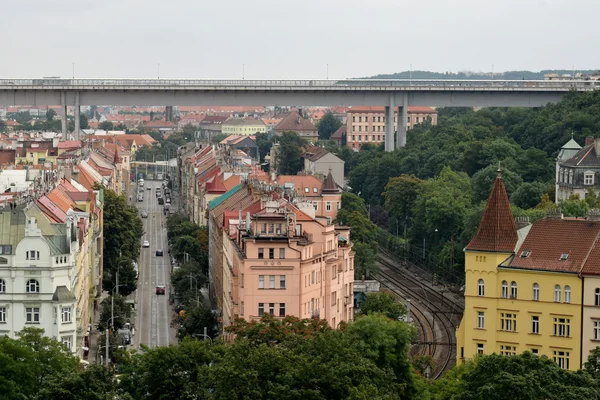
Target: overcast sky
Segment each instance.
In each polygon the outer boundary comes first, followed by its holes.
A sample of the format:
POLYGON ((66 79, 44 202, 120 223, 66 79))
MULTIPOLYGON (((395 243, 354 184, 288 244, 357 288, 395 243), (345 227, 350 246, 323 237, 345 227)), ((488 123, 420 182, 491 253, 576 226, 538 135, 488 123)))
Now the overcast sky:
POLYGON ((331 78, 356 77, 409 70, 411 63, 413 70, 452 71, 487 71, 526 70, 561 68, 592 69, 600 67, 600 54, 596 49, 600 8, 600 0, 361 0, 212 0, 2 0, 0 31, 3 42, 0 59, 0 78, 15 78, 51 76, 71 77, 74 62, 76 78, 156 78, 160 62, 160 78, 241 78, 244 63, 245 78, 326 78, 328 64, 331 78))

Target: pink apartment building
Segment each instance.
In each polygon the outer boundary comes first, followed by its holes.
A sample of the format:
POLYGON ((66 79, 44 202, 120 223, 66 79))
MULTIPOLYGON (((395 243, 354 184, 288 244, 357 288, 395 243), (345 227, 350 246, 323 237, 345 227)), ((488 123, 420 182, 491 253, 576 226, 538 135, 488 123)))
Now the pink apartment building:
POLYGON ((289 315, 304 318, 316 317, 326 320, 330 326, 337 327, 339 323, 353 319, 354 253, 349 238, 350 228, 334 226, 327 217, 317 216, 313 207, 306 203, 295 205, 275 192, 265 196, 245 209, 225 211, 223 217, 223 306, 222 321, 224 327, 232 323, 235 318, 243 318, 249 321, 259 318, 266 313, 279 317, 289 315))

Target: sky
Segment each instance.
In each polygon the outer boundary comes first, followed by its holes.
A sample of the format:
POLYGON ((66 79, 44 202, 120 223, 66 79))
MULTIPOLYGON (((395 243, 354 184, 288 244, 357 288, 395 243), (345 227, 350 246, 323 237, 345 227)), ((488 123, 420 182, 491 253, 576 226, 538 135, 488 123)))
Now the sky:
POLYGON ((37 78, 47 76, 73 77, 88 78, 241 79, 340 79, 412 70, 449 71, 490 71, 558 69, 600 69, 600 52, 595 51, 600 0, 371 0, 367 1, 347 0, 222 0, 218 1, 196 0, 4 0, 1 9, 0 37, 4 38, 0 58, 0 78, 37 78))

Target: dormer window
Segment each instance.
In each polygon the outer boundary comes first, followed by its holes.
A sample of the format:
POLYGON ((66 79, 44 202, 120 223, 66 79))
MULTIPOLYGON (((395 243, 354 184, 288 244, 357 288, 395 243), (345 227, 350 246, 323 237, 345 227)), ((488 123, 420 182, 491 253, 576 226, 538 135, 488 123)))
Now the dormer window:
POLYGON ((592 171, 586 171, 584 174, 584 185, 594 185, 594 172, 592 171))
POLYGON ((313 192, 316 193, 318 193, 318 189, 315 187, 314 189, 313 187, 313 192))
POLYGON ((522 251, 520 255, 521 258, 525 258, 529 257, 530 253, 530 251, 522 251))
POLYGON ((304 189, 305 193, 309 193, 310 192, 309 188, 306 188, 304 189))
POLYGON ((567 253, 562 253, 560 257, 560 260, 563 261, 568 259, 569 254, 567 253))

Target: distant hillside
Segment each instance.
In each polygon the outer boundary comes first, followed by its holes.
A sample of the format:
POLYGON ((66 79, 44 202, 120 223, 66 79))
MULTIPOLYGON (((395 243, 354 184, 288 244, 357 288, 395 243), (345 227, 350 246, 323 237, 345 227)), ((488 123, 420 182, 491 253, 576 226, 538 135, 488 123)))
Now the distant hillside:
MULTIPOLYGON (((468 71, 455 73, 451 72, 447 72, 443 73, 427 71, 405 71, 401 72, 388 74, 380 74, 375 76, 360 78, 363 79, 438 79, 460 80, 465 79, 482 80, 491 79, 493 73, 489 72, 474 72, 468 71)), ((545 74, 555 73, 560 75, 567 74, 572 74, 573 70, 543 70, 538 72, 526 71, 510 71, 494 73, 492 78, 502 80, 543 80, 545 74)), ((590 74, 599 72, 597 70, 575 70, 576 73, 590 74)))

